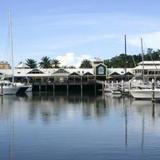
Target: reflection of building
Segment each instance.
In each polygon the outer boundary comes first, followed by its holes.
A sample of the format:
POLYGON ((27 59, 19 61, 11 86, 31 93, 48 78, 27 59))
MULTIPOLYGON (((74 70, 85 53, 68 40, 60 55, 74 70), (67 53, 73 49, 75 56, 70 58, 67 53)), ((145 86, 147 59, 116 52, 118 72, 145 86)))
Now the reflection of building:
POLYGON ((10 69, 11 67, 9 63, 5 61, 0 61, 0 69, 10 69))

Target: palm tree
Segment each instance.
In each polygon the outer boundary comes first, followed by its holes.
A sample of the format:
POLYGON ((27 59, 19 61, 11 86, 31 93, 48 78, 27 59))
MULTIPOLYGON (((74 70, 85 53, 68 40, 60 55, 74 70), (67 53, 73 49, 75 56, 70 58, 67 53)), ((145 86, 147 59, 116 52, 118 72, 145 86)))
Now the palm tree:
POLYGON ((25 64, 31 68, 37 68, 37 62, 33 59, 27 59, 25 64))
POLYGON ((80 67, 81 68, 92 68, 92 64, 90 60, 85 59, 85 60, 82 61, 80 67))
POLYGON ((53 68, 59 68, 60 63, 59 60, 55 59, 53 59, 52 62, 53 68))
POLYGON ((39 64, 41 68, 52 68, 51 61, 49 57, 45 56, 41 58, 41 62, 39 64))

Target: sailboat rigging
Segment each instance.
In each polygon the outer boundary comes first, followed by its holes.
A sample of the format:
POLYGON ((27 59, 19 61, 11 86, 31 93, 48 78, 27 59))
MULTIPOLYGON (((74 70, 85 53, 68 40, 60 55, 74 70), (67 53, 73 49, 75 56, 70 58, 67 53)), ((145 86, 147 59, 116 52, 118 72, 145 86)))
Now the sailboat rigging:
POLYGON ((11 64, 12 74, 12 78, 11 82, 7 80, 2 80, 1 79, 0 84, 2 87, 0 89, 0 93, 4 95, 18 94, 23 93, 30 87, 26 85, 21 83, 15 83, 14 72, 14 56, 13 41, 13 33, 12 29, 13 29, 12 23, 13 25, 12 20, 11 12, 9 12, 9 43, 11 55, 11 62, 12 60, 11 64))

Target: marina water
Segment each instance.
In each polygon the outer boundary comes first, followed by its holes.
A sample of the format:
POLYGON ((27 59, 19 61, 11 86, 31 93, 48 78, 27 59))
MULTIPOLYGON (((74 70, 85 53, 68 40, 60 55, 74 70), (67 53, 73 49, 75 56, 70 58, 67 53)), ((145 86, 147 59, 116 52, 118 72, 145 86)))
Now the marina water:
POLYGON ((14 96, 8 96, 0 97, 0 159, 3 160, 78 160, 111 160, 115 159, 119 160, 152 159, 159 159, 160 155, 160 109, 159 104, 154 104, 150 101, 136 101, 131 98, 112 97, 111 95, 106 95, 105 97, 79 96, 72 95, 70 96, 58 96, 43 94, 31 94, 20 97, 14 96))

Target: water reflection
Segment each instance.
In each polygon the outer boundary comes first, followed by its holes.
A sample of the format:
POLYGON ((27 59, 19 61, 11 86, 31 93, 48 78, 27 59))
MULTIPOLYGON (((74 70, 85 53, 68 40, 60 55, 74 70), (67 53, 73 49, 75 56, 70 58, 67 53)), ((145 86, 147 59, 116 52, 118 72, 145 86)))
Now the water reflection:
MULTIPOLYGON (((93 152, 98 155, 103 155, 104 159, 108 157, 115 159, 114 156, 119 154, 122 159, 130 159, 131 155, 134 154, 144 156, 150 153, 156 153, 158 158, 160 154, 156 151, 160 150, 159 146, 160 142, 159 138, 160 132, 160 111, 159 104, 148 101, 136 101, 130 98, 124 97, 110 97, 109 95, 104 97, 95 97, 63 96, 56 96, 45 94, 35 94, 21 97, 9 96, 0 97, 0 159, 24 159, 23 154, 26 156, 25 148, 26 149, 34 153, 32 156, 37 156, 37 149, 41 153, 47 152, 51 156, 49 159, 53 158, 53 153, 57 155, 56 159, 65 159, 66 154, 68 155, 68 159, 72 159, 69 155, 75 154, 80 156, 82 153, 89 154, 88 158, 83 157, 83 159, 94 159, 98 158, 92 156, 93 152), (45 145, 48 150, 43 151, 45 145), (54 148, 54 152, 50 150, 50 147, 54 148), (60 157, 60 153, 65 156, 60 158, 60 157), (4 157, 8 154, 8 158, 4 157), (65 152, 66 149, 69 152, 65 152)), ((43 159, 40 157, 36 158, 37 159, 43 159)))
POLYGON ((28 118, 29 120, 33 120, 37 118, 37 116, 41 115, 43 121, 51 121, 50 117, 54 117, 59 118, 63 115, 65 114, 66 115, 70 112, 74 112, 79 114, 81 110, 81 114, 85 119, 89 118, 100 118, 107 117, 113 110, 117 112, 123 112, 123 108, 124 110, 125 123, 127 124, 127 118, 128 112, 131 113, 135 113, 142 117, 146 116, 150 119, 155 120, 160 117, 160 110, 158 106, 158 104, 153 103, 149 101, 134 101, 133 99, 129 98, 118 98, 104 97, 106 98, 100 97, 90 97, 68 96, 70 97, 64 96, 53 96, 49 95, 45 96, 42 94, 38 95, 33 95, 21 97, 12 96, 8 96, 0 97, 0 116, 2 119, 10 115, 10 112, 13 112, 13 109, 15 109, 17 114, 17 109, 24 114, 28 113, 28 118), (77 110, 79 111, 77 112, 75 111, 77 110))

